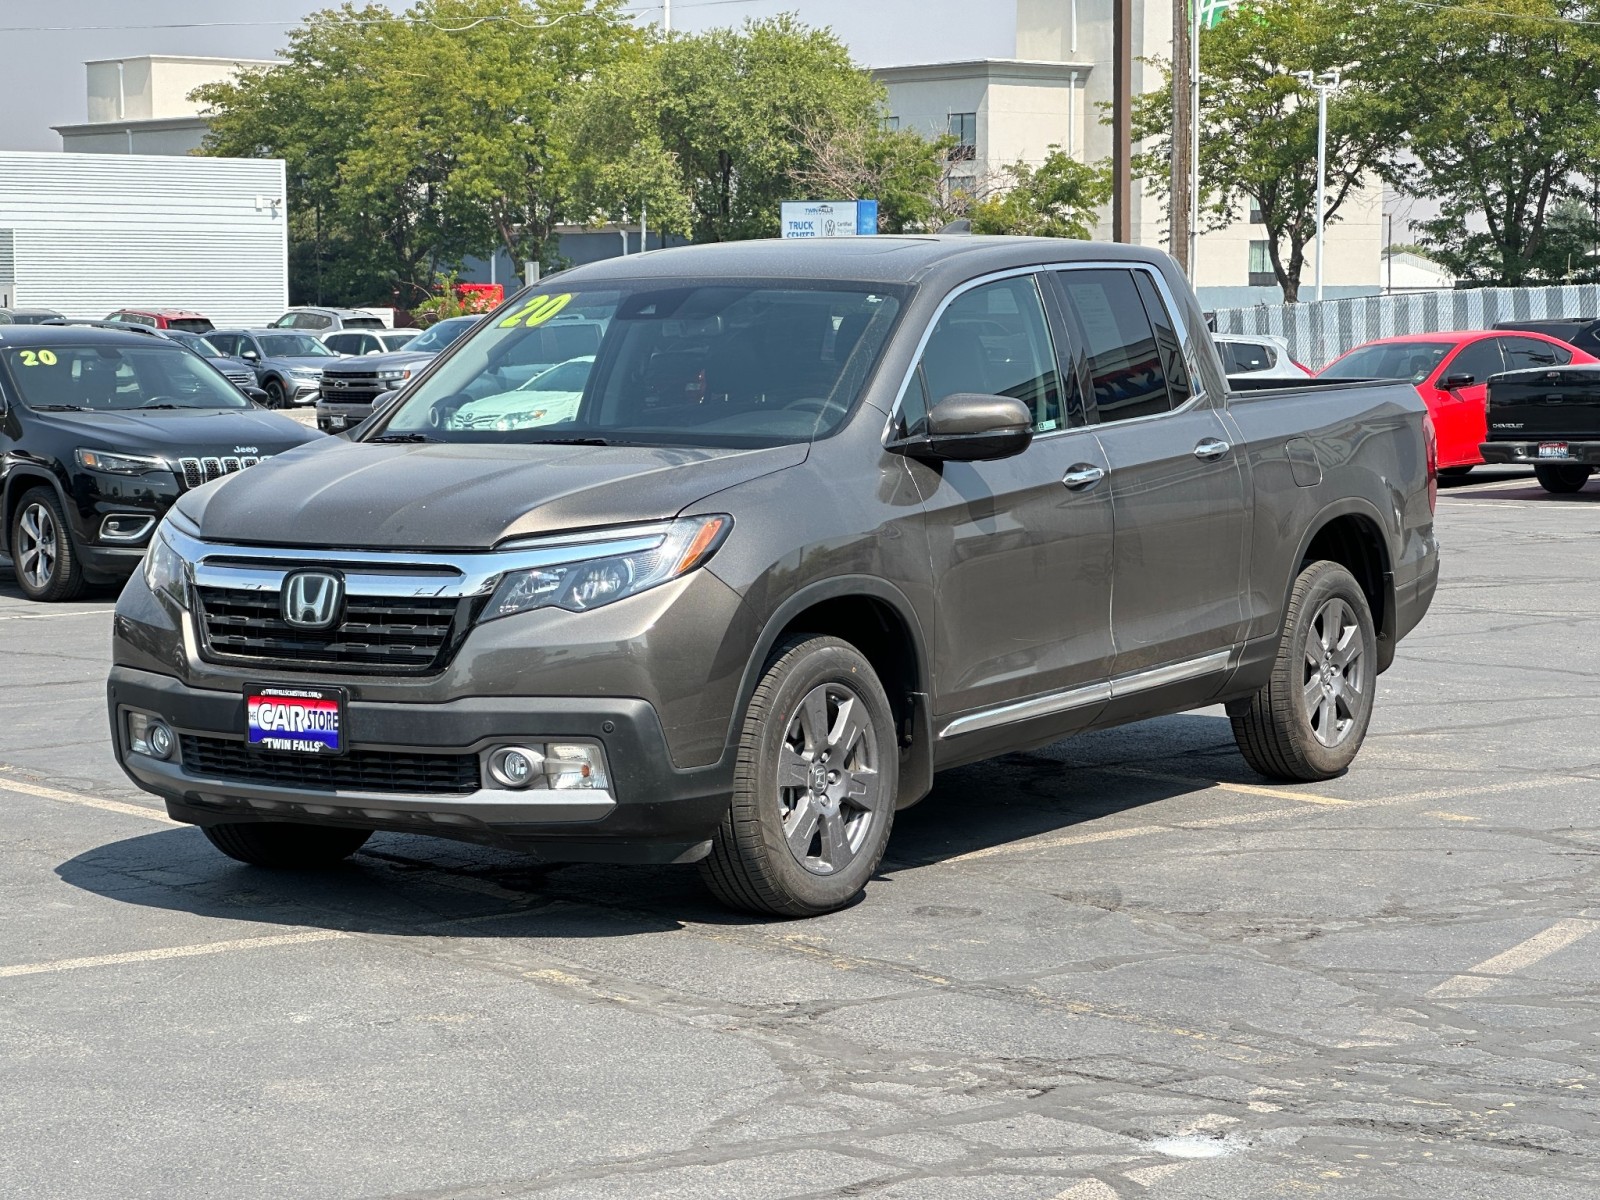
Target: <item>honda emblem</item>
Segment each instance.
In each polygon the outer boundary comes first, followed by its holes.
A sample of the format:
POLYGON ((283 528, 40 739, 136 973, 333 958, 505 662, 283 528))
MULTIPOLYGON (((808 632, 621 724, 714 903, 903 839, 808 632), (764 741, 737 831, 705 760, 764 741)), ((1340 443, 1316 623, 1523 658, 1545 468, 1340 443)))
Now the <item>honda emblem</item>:
POLYGON ((341 576, 325 571, 308 570, 292 573, 285 578, 280 601, 281 614, 285 622, 292 627, 312 631, 325 630, 333 626, 339 619, 343 604, 344 584, 341 576))

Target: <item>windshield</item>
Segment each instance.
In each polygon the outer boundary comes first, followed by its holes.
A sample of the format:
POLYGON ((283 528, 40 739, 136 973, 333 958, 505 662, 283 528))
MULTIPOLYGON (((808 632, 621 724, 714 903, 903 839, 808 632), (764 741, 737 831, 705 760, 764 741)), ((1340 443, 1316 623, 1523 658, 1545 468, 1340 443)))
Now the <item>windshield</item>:
POLYGON ((385 331, 377 336, 386 350, 396 350, 416 339, 419 331, 413 330, 399 330, 397 331, 385 331))
POLYGON ((303 333, 273 333, 260 335, 258 339, 265 355, 269 357, 338 357, 337 353, 316 338, 303 333))
POLYGON ((441 352, 452 344, 477 323, 478 317, 447 318, 435 324, 409 342, 405 348, 409 351, 441 352))
POLYGON ((1319 376, 1331 379, 1387 379, 1406 380, 1415 384, 1425 381, 1454 347, 1454 343, 1426 341, 1372 344, 1354 349, 1324 368, 1319 376))
POLYGON ((827 289, 731 282, 713 285, 641 284, 594 292, 539 292, 495 314, 440 368, 425 378, 374 435, 468 441, 754 447, 804 442, 836 430, 851 409, 900 309, 898 295, 864 285, 834 284, 827 289))
POLYGON ((161 408, 238 409, 250 407, 250 401, 211 367, 177 345, 68 344, 0 349, 0 361, 25 406, 36 410, 65 409, 112 411, 161 408))
POLYGON ((218 358, 223 357, 222 352, 207 339, 197 334, 174 331, 168 331, 169 339, 177 342, 189 349, 207 358, 218 358))

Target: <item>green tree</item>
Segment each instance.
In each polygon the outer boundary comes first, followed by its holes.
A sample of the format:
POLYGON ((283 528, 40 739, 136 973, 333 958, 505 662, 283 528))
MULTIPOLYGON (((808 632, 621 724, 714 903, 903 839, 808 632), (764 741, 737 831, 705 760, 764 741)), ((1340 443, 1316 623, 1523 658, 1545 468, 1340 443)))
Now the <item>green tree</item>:
POLYGON ((284 158, 288 169, 294 295, 357 303, 387 293, 405 307, 429 295, 441 267, 503 246, 517 259, 535 258, 552 265, 554 225, 573 218, 574 172, 570 112, 587 81, 639 41, 617 0, 421 0, 401 15, 371 4, 319 11, 290 34, 282 65, 243 72, 236 79, 197 90, 212 124, 202 152, 215 155, 284 158))
MULTIPOLYGON (((1372 56, 1371 25, 1359 0, 1244 0, 1217 24, 1202 31, 1200 52, 1203 65, 1199 157, 1203 218, 1216 228, 1241 218, 1246 202, 1253 201, 1263 224, 1274 274, 1286 302, 1296 302, 1316 224, 1317 95, 1295 73, 1342 71, 1344 84, 1329 98, 1325 222, 1336 222, 1351 196, 1387 162, 1393 146, 1397 106, 1385 92, 1389 81, 1366 67, 1372 56)), ((1171 66, 1161 65, 1166 87, 1135 98, 1134 137, 1149 144, 1136 159, 1135 172, 1163 195, 1169 194, 1171 151, 1171 66)))
POLYGON ((581 169, 597 210, 612 216, 647 201, 656 226, 706 242, 776 235, 780 202, 802 196, 801 182, 812 163, 806 133, 862 126, 875 120, 883 89, 852 61, 844 44, 829 31, 809 28, 790 15, 745 23, 743 27, 654 40, 641 54, 623 56, 586 89, 577 140, 587 158, 581 169))
POLYGON ((1051 145, 1044 161, 1037 168, 1021 161, 1007 169, 1010 186, 974 203, 969 212, 974 234, 1005 234, 1090 239, 1099 207, 1111 198, 1112 188, 1111 174, 1105 164, 1083 164, 1065 154, 1058 145, 1051 145))
POLYGON ((1582 22, 1600 21, 1600 5, 1593 0, 1517 0, 1456 4, 1420 12, 1395 0, 1383 0, 1372 22, 1383 50, 1374 60, 1395 107, 1408 117, 1397 129, 1393 179, 1412 193, 1439 202, 1439 216, 1420 224, 1424 243, 1441 263, 1466 280, 1513 285, 1562 276, 1573 247, 1570 231, 1550 222, 1563 197, 1589 197, 1585 177, 1596 176, 1600 117, 1600 30, 1582 22))
POLYGON ((948 170, 948 154, 956 139, 946 136, 931 140, 910 129, 887 129, 875 118, 834 128, 805 130, 802 135, 809 165, 797 174, 796 181, 803 193, 793 199, 836 199, 869 198, 878 201, 878 232, 893 234, 926 231, 940 215, 942 190, 948 170))

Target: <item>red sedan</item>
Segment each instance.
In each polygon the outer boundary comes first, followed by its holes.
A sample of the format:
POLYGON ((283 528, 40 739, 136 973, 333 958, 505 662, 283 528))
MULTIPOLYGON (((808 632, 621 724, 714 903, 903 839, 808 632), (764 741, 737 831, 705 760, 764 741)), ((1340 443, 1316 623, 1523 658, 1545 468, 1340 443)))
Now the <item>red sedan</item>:
POLYGON ((1376 340, 1350 350, 1319 372, 1319 377, 1330 379, 1404 379, 1413 383, 1427 406, 1437 434, 1439 468, 1461 474, 1483 461, 1477 447, 1486 439, 1486 390, 1489 377, 1502 372, 1555 365, 1595 363, 1600 360, 1559 340, 1538 333, 1498 331, 1456 331, 1403 336, 1376 340))

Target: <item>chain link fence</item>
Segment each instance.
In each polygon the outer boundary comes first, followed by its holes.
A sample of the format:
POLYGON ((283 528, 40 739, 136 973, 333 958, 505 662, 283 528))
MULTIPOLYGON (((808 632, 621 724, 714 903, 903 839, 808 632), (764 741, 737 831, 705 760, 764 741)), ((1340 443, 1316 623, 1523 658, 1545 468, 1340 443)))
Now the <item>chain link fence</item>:
POLYGON ((1262 305, 1216 311, 1217 333, 1273 334, 1287 339, 1293 359, 1316 369, 1355 346, 1377 338, 1431 332, 1490 328, 1498 322, 1573 317, 1600 318, 1600 284, 1529 288, 1505 288, 1407 293, 1294 304, 1262 305))

